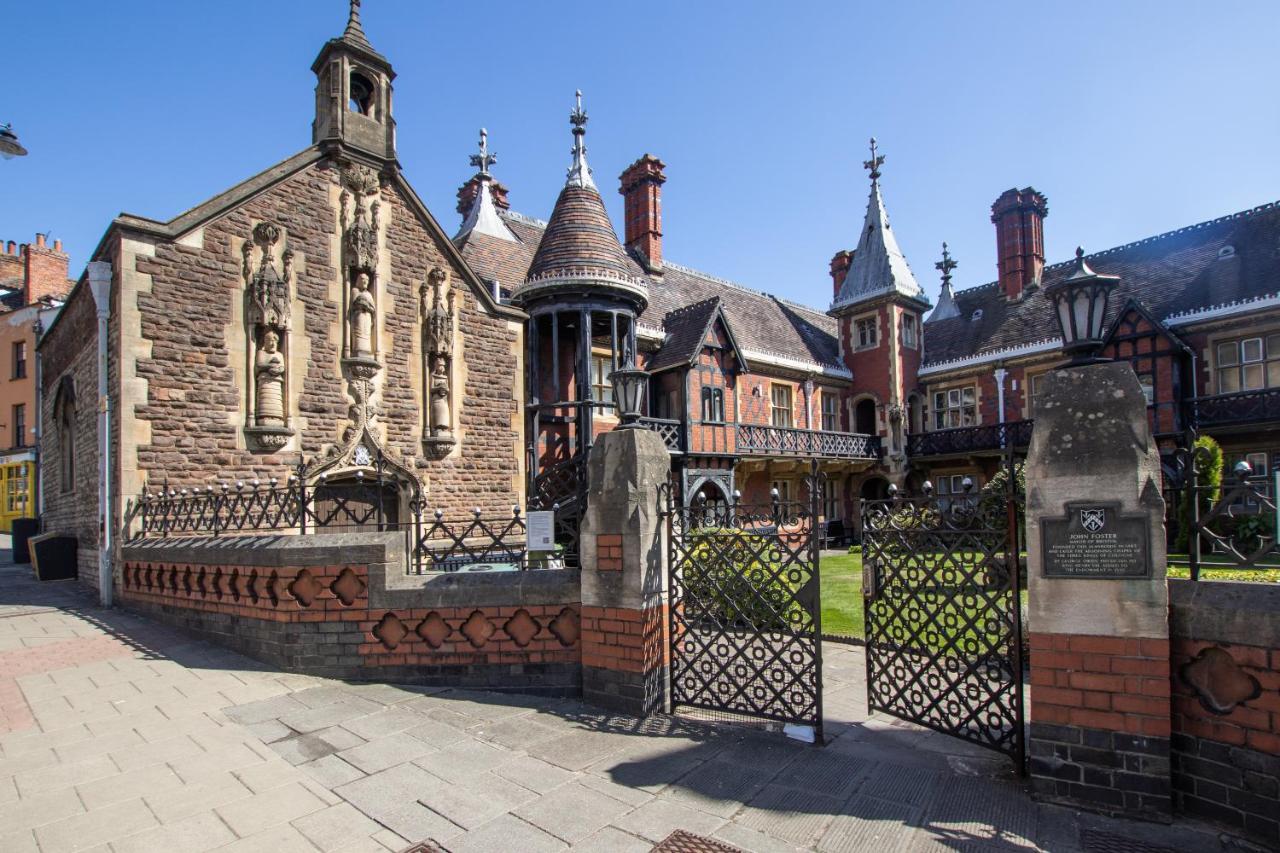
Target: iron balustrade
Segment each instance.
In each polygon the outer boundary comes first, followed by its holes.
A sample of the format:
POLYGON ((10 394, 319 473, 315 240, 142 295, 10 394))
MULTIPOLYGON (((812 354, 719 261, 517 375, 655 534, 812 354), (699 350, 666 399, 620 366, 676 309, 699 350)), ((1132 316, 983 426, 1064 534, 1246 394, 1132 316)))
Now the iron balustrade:
POLYGON ((1220 483, 1214 483, 1200 472, 1212 462, 1212 451, 1193 444, 1194 450, 1181 452, 1180 468, 1181 482, 1170 482, 1165 493, 1170 566, 1186 566, 1191 580, 1200 580, 1202 570, 1263 571, 1280 572, 1280 544, 1277 540, 1277 498, 1272 477, 1255 475, 1247 463, 1240 462, 1231 470, 1223 473, 1220 483))
POLYGON ((1190 412, 1190 422, 1197 427, 1239 425, 1280 420, 1280 388, 1273 388, 1195 398, 1187 402, 1190 412))
POLYGON ((641 417, 638 422, 643 427, 657 433, 662 439, 669 452, 680 453, 685 450, 683 424, 680 420, 649 417, 641 417))
MULTIPOLYGON (((465 517, 447 517, 443 509, 431 509, 418 494, 407 500, 408 520, 400 520, 401 495, 394 482, 380 475, 334 484, 321 479, 312 485, 296 472, 287 477, 195 487, 148 490, 127 505, 123 523, 123 539, 131 541, 153 538, 241 535, 268 533, 306 534, 379 531, 401 532, 405 538, 409 573, 501 571, 577 566, 576 548, 565 547, 548 554, 530 554, 527 550, 527 522, 518 505, 505 515, 487 515, 477 508, 465 517)), ((557 527, 563 521, 557 511, 557 527)))
POLYGON ((789 455, 809 457, 860 459, 879 459, 882 454, 882 445, 880 436, 866 434, 802 429, 740 423, 737 427, 737 450, 739 454, 758 455, 789 455))
POLYGON ((907 455, 913 457, 972 453, 986 451, 1001 451, 1011 448, 1025 448, 1029 445, 1034 423, 1031 419, 994 424, 954 428, 907 434, 907 455))

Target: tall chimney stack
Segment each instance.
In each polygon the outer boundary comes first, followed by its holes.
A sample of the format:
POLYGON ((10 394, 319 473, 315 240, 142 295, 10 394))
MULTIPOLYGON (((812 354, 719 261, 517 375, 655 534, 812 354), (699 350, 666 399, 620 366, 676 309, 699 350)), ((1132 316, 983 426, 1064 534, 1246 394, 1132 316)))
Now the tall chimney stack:
POLYGON ((830 273, 833 285, 833 299, 838 297, 843 283, 853 260, 854 250, 841 250, 834 255, 830 262, 830 273))
POLYGON ((627 168, 620 177, 620 192, 624 197, 625 247, 636 256, 647 271, 653 274, 661 274, 662 267, 661 185, 666 182, 664 162, 646 153, 627 168))
POLYGON ((997 238, 999 282, 1001 289, 1009 301, 1019 301, 1026 291, 1040 283, 1045 263, 1043 221, 1048 211, 1046 197, 1030 186, 1020 190, 1014 188, 1006 191, 993 203, 991 220, 996 226, 997 238))
POLYGON ((62 251, 61 241, 57 241, 52 249, 47 244, 47 234, 37 234, 35 245, 29 244, 22 247, 23 262, 24 302, 29 305, 48 297, 65 298, 69 289, 68 275, 69 257, 62 251))

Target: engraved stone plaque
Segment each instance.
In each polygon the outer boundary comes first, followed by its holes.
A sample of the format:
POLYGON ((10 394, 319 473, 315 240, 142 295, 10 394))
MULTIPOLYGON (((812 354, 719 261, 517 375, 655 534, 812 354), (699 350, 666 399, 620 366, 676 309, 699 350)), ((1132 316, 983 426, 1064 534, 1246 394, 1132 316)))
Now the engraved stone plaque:
POLYGON ((1045 577, 1086 578, 1145 578, 1151 575, 1149 548, 1150 527, 1149 518, 1144 514, 1121 514, 1116 503, 1068 503, 1066 517, 1042 518, 1040 523, 1043 573, 1045 577))

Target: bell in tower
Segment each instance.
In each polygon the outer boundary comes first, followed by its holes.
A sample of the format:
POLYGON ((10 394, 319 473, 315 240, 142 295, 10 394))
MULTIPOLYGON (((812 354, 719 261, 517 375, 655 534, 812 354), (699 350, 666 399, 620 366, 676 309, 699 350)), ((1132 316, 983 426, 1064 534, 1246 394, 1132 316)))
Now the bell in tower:
POLYGON ((392 113, 392 81, 396 75, 388 60, 374 49, 363 32, 359 16, 361 0, 350 0, 349 20, 342 36, 327 41, 311 68, 317 76, 316 115, 313 125, 313 143, 327 147, 338 146, 350 148, 382 160, 395 160, 395 125, 392 113))

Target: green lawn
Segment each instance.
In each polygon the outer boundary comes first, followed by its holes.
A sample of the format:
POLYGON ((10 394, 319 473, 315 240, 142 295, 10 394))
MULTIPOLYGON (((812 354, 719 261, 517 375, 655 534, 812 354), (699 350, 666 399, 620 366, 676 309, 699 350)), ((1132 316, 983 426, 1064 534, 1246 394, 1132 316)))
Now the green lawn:
POLYGON ((820 564, 822 629, 824 634, 863 638, 862 560, 860 552, 830 557, 822 556, 820 564))

